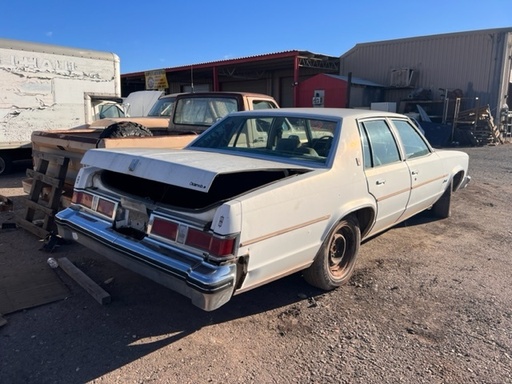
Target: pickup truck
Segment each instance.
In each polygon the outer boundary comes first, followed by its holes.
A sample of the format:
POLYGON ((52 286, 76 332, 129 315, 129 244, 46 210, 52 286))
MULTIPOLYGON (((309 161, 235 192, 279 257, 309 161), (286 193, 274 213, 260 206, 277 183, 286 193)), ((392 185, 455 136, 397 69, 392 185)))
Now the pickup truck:
MULTIPOLYGON (((65 178, 66 190, 71 190, 81 165, 82 158, 86 151, 93 148, 131 148, 136 147, 181 149, 213 124, 231 112, 272 108, 279 108, 277 102, 270 96, 262 94, 242 92, 203 92, 199 93, 182 93, 162 96, 155 104, 147 117, 138 117, 103 119, 67 130, 35 131, 31 137, 34 165, 35 169, 45 155, 66 157, 70 160, 65 178)), ((58 167, 51 163, 45 173, 53 178, 58 174, 58 167)), ((25 193, 30 192, 32 180, 27 178, 23 183, 25 193)), ((61 203, 63 207, 68 205, 70 196, 64 193, 61 203)))

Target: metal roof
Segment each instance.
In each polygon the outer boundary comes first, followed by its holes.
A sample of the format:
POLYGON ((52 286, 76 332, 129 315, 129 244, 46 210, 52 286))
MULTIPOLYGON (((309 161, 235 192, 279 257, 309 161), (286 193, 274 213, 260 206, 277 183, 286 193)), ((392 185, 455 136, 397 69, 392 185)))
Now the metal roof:
POLYGON ((453 37, 458 37, 481 34, 484 33, 489 34, 505 32, 512 32, 512 27, 506 27, 502 28, 486 29, 457 32, 428 35, 394 39, 377 41, 362 43, 358 43, 352 48, 348 51, 344 53, 341 57, 342 58, 349 56, 353 51, 358 49, 362 47, 373 46, 377 46, 389 44, 403 43, 412 42, 418 42, 431 40, 448 38, 453 37))
MULTIPOLYGON (((337 56, 332 56, 299 50, 290 50, 278 52, 261 54, 230 59, 196 63, 172 67, 160 68, 168 72, 176 72, 192 68, 196 70, 222 66, 223 67, 234 65, 254 63, 256 65, 261 65, 261 61, 271 62, 274 68, 281 63, 287 68, 289 68, 289 61, 297 57, 299 60, 299 66, 306 66, 313 67, 315 64, 320 65, 321 62, 336 65, 339 59, 337 56)), ((130 77, 135 76, 144 75, 143 71, 137 72, 123 74, 123 76, 130 77)), ((338 69, 333 67, 331 69, 338 69)))

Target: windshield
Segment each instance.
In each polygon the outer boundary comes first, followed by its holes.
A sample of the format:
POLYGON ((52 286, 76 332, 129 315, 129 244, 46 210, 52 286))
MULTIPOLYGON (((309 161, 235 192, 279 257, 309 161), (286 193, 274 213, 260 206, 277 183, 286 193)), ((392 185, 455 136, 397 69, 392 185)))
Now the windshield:
POLYGON ((252 116, 229 116, 201 135, 195 142, 191 144, 190 148, 201 148, 216 149, 244 154, 268 157, 291 158, 295 160, 302 160, 319 162, 325 164, 331 152, 338 122, 331 120, 315 119, 281 115, 277 116, 254 115, 252 116))
POLYGON ((170 116, 172 112, 173 106, 174 103, 176 98, 174 97, 165 97, 158 99, 156 103, 155 103, 148 114, 148 116, 157 117, 166 116, 170 116))
POLYGON ((124 111, 120 108, 118 104, 114 103, 109 103, 111 104, 104 104, 99 106, 99 117, 100 119, 109 118, 116 118, 125 117, 124 111))

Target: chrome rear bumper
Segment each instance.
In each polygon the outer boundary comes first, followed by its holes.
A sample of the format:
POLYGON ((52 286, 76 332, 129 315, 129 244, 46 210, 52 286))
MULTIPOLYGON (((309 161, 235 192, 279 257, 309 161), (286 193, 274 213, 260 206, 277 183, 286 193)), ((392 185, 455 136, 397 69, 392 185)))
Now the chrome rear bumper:
POLYGON ((211 264, 196 255, 177 250, 160 242, 148 238, 138 241, 113 231, 109 222, 90 215, 73 208, 68 208, 57 213, 55 218, 59 233, 64 239, 75 241, 123 266, 151 279, 191 299, 193 304, 206 311, 215 310, 230 300, 233 294, 236 278, 236 264, 218 265, 211 264))

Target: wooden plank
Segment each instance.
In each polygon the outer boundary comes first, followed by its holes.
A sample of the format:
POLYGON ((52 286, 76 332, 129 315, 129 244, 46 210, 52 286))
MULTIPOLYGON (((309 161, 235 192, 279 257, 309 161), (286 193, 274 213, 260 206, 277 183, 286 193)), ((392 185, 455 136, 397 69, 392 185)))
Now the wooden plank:
POLYGON ((61 156, 42 152, 37 151, 33 151, 32 154, 33 158, 36 158, 61 165, 65 164, 65 156, 61 156))
POLYGON ((96 301, 103 305, 111 302, 111 296, 71 262, 66 258, 64 257, 57 260, 60 267, 64 271, 90 294, 91 294, 96 301))
POLYGON ((53 209, 42 204, 42 203, 30 200, 29 201, 28 199, 24 201, 26 207, 30 208, 31 209, 43 212, 46 215, 51 215, 55 214, 53 209))
MULTIPOLYGON (((70 291, 60 278, 57 273, 47 265, 46 258, 42 255, 35 255, 29 259, 27 259, 28 254, 10 251, 4 248, 0 255, 0 313, 9 321, 7 314, 64 299, 70 296, 70 291)), ((37 239, 34 239, 30 234, 20 229, 16 231, 0 233, 0 238, 5 245, 14 241, 35 243, 37 247, 37 239)), ((2 350, 1 342, 0 340, 0 350, 2 350)))
POLYGON ((26 175, 31 178, 38 181, 41 181, 46 184, 59 188, 61 188, 64 183, 64 181, 58 178, 54 177, 48 176, 45 174, 36 171, 32 169, 27 169, 26 171, 26 175))
POLYGON ((32 223, 32 222, 20 217, 16 217, 15 220, 16 224, 26 230, 39 237, 40 238, 45 238, 49 235, 49 231, 46 230, 32 223))

